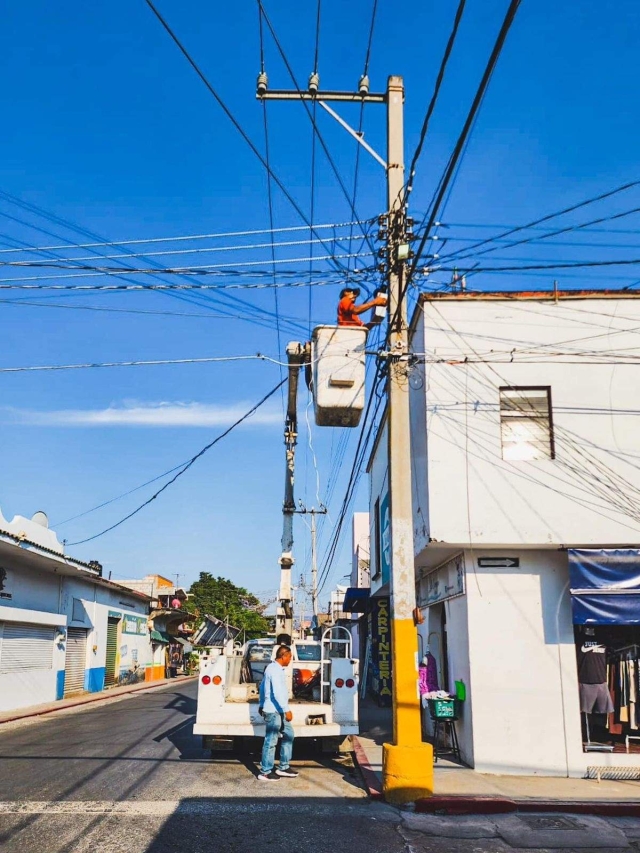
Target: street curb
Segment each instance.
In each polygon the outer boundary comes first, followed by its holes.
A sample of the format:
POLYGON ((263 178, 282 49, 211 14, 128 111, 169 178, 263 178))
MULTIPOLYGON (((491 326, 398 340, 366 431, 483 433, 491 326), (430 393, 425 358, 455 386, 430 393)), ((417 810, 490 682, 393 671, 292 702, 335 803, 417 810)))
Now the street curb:
POLYGON ((355 763, 359 770, 365 787, 370 798, 376 800, 384 800, 381 783, 376 772, 374 771, 369 762, 365 751, 359 741, 358 737, 354 735, 352 739, 354 749, 355 763))
POLYGON ((117 693, 106 690, 83 699, 66 704, 62 704, 65 700, 61 700, 60 705, 49 708, 19 713, 11 717, 0 720, 0 726, 8 723, 40 717, 109 699, 115 699, 143 691, 166 686, 173 683, 177 684, 197 678, 197 674, 192 676, 186 676, 176 679, 164 679, 160 681, 134 686, 127 690, 117 693))
MULTIPOLYGON (((555 800, 520 799, 505 797, 492 797, 456 795, 443 796, 435 795, 430 798, 420 799, 415 802, 415 812, 419 813, 456 816, 463 815, 522 813, 557 813, 580 814, 610 817, 640 817, 640 802, 555 800)), ((355 760, 370 798, 375 800, 384 801, 381 782, 377 774, 369 763, 366 752, 355 735, 353 741, 355 760)))
POLYGON ((638 802, 550 800, 515 799, 503 797, 439 796, 435 794, 432 798, 418 800, 415 804, 415 811, 421 813, 448 815, 500 814, 517 812, 524 813, 558 813, 579 814, 616 817, 640 817, 640 806, 638 802))

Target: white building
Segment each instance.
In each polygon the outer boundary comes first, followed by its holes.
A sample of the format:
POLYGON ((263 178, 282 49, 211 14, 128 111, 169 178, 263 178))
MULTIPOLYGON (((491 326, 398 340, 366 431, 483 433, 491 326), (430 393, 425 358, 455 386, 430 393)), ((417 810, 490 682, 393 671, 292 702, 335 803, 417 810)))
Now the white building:
MULTIPOLYGON (((580 707, 576 651, 581 622, 588 622, 613 666, 616 649, 629 645, 640 658, 640 583, 640 449, 640 363, 637 356, 640 303, 634 293, 584 292, 556 293, 450 293, 422 295, 412 321, 412 348, 418 359, 410 373, 416 590, 424 621, 418 628, 422 652, 428 647, 437 659, 440 687, 454 691, 456 681, 464 682, 467 697, 457 727, 464 761, 481 772, 583 776, 588 765, 640 766, 639 753, 593 754, 582 747, 586 736, 580 707), (601 558, 625 579, 593 582, 595 607, 585 617, 578 588, 592 584, 580 575, 581 558, 573 549, 602 550, 601 558), (576 572, 570 585, 569 562, 576 572)), ((387 439, 383 423, 370 462, 372 596, 388 591, 389 561, 387 439)), ((587 718, 604 741, 613 735, 597 727, 606 719, 593 714, 587 718)), ((616 739, 622 744, 626 733, 637 734, 626 723, 616 739)))
POLYGON ((96 562, 86 563, 66 555, 54 532, 49 530, 46 515, 38 512, 31 520, 17 515, 10 523, 0 514, 0 713, 52 701, 77 693, 101 691, 107 685, 142 680, 152 660, 152 651, 148 627, 149 596, 124 588, 101 577, 101 566, 96 562))

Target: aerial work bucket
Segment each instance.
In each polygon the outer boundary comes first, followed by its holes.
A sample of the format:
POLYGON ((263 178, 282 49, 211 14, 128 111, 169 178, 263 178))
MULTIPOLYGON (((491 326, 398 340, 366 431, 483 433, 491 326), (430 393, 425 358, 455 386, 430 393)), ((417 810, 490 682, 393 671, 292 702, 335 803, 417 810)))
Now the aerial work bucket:
POLYGON ((365 349, 368 329, 357 326, 327 326, 317 326, 313 331, 311 352, 315 419, 318 426, 353 427, 358 425, 364 408, 365 400, 365 349))

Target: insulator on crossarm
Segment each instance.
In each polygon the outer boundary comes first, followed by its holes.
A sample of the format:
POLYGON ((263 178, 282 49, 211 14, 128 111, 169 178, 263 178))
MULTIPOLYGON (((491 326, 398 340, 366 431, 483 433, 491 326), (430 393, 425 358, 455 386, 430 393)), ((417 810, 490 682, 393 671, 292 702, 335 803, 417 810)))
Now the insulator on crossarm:
POLYGON ((358 85, 358 91, 360 96, 364 97, 369 94, 370 86, 370 82, 369 78, 367 74, 363 74, 360 78, 358 85))
POLYGON ((268 78, 266 72, 262 71, 258 74, 257 83, 257 94, 260 98, 266 94, 268 83, 268 78))
POLYGON ((308 90, 313 96, 317 95, 319 88, 320 80, 319 76, 317 72, 313 72, 309 77, 308 86, 308 90))

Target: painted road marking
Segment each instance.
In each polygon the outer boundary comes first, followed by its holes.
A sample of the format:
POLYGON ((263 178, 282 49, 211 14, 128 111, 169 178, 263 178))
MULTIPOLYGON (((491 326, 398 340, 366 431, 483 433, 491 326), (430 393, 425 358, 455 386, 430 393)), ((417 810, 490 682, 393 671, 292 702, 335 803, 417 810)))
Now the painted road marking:
MULTIPOLYGON (((76 815, 99 814, 127 817, 132 816, 154 816, 165 817, 177 814, 200 815, 218 814, 222 811, 231 811, 239 808, 245 811, 291 811, 291 804, 284 801, 257 800, 252 803, 201 799, 171 801, 157 800, 145 801, 85 801, 77 800, 55 801, 10 801, 0 802, 0 817, 6 815, 76 815)), ((309 809, 315 813, 325 811, 336 814, 336 806, 298 803, 295 808, 309 809)), ((339 812, 362 811, 362 806, 339 805, 339 812)))

